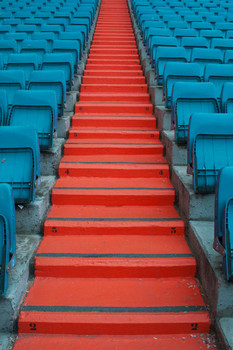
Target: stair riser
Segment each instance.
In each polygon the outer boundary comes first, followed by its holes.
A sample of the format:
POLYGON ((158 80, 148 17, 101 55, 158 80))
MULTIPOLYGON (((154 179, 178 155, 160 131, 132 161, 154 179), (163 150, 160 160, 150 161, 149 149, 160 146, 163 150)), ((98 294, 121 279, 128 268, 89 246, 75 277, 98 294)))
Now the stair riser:
POLYGON ((99 84, 95 84, 89 85, 91 84, 82 85, 80 91, 88 93, 88 92, 99 93, 147 93, 147 88, 146 84, 142 84, 126 85, 119 84, 111 85, 106 84, 108 83, 103 84, 97 83, 99 84))
POLYGON ((150 118, 143 120, 136 120, 132 118, 132 120, 126 119, 128 120, 116 119, 112 120, 106 118, 106 120, 102 119, 81 117, 77 117, 72 119, 72 126, 75 127, 101 127, 122 128, 129 128, 133 127, 144 128, 151 128, 153 131, 156 127, 156 120, 152 118, 150 118))
POLYGON ((82 139, 97 139, 95 138, 104 139, 129 139, 154 140, 159 141, 159 136, 158 132, 152 132, 154 131, 148 132, 140 132, 131 133, 123 132, 103 132, 105 131, 99 132, 98 129, 94 130, 93 129, 89 131, 83 132, 79 131, 79 129, 73 130, 75 129, 71 129, 69 132, 69 138, 70 140, 75 139, 73 140, 82 139))
POLYGON ((140 96, 139 94, 134 97, 130 95, 125 94, 125 96, 122 95, 118 96, 114 94, 110 94, 100 95, 98 94, 94 95, 90 95, 81 93, 79 97, 79 101, 82 102, 120 102, 139 103, 149 103, 150 101, 149 95, 142 95, 140 96))
POLYGON ((144 76, 128 77, 123 76, 121 77, 117 76, 119 77, 104 77, 106 76, 95 77, 83 76, 83 84, 127 84, 125 85, 132 84, 145 84, 145 78, 144 76))
MULTIPOLYGON (((141 206, 168 205, 174 205, 174 191, 155 191, 154 190, 155 194, 145 195, 147 194, 142 195, 140 192, 134 191, 134 195, 129 194, 125 195, 110 194, 108 193, 113 191, 109 190, 106 190, 105 194, 98 194, 96 190, 89 193, 82 194, 82 191, 77 192, 72 194, 70 190, 65 191, 71 193, 60 194, 61 191, 57 190, 53 190, 52 197, 52 204, 61 205, 68 205, 71 203, 74 205, 101 205, 118 206, 129 205, 136 206, 140 203, 141 206)), ((83 191, 84 192, 88 191, 83 191)))
POLYGON ((163 149, 161 148, 155 148, 151 147, 145 148, 142 146, 139 148, 133 148, 127 147, 129 148, 111 147, 112 148, 107 147, 103 147, 99 148, 95 147, 90 148, 86 147, 85 148, 81 147, 69 147, 65 144, 64 151, 64 155, 117 155, 140 155, 144 154, 145 155, 162 155, 163 153, 163 149))
POLYGON ((134 104, 130 105, 130 103, 125 105, 123 104, 114 104, 108 103, 99 105, 94 103, 76 103, 75 108, 75 113, 79 115, 84 114, 88 114, 93 115, 97 114, 106 115, 106 114, 111 115, 121 114, 128 115, 133 115, 137 116, 146 115, 150 116, 153 112, 153 106, 150 104, 140 105, 134 104))
POLYGON ((95 70, 87 70, 87 68, 84 72, 84 76, 102 77, 112 77, 122 75, 124 74, 125 77, 137 77, 142 76, 142 70, 122 71, 112 70, 114 71, 108 70, 99 70, 101 71, 95 70))

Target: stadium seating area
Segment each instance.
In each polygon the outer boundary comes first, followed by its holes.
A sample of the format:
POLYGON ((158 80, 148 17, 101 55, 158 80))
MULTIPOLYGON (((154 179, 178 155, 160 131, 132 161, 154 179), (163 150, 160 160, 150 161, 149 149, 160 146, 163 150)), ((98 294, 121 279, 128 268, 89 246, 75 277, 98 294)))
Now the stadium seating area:
POLYGON ((94 0, 29 1, 25 0, 20 1, 12 0, 1 2, 0 7, 0 124, 0 152, 1 156, 0 169, 0 219, 1 223, 0 240, 0 294, 6 294, 8 282, 8 273, 15 263, 16 246, 15 211, 14 204, 26 204, 35 200, 35 189, 40 183, 40 151, 47 150, 53 148, 53 140, 56 136, 57 126, 57 118, 63 116, 66 99, 66 92, 72 89, 73 80, 85 47, 98 3, 94 0))
POLYGON ((185 0, 180 1, 164 0, 153 1, 145 0, 132 0, 133 9, 139 27, 157 80, 157 84, 163 86, 163 91, 165 107, 171 108, 171 125, 175 133, 175 139, 178 144, 187 144, 187 172, 192 175, 194 191, 201 194, 214 193, 217 185, 216 201, 224 197, 221 210, 216 209, 217 214, 221 212, 221 218, 216 214, 221 226, 225 227, 227 234, 215 230, 215 249, 224 256, 224 270, 228 280, 232 280, 233 252, 233 232, 231 226, 231 195, 227 201, 221 191, 227 191, 221 180, 225 172, 230 176, 227 170, 220 172, 221 168, 233 165, 232 149, 233 127, 232 107, 233 85, 233 41, 232 37, 233 19, 232 13, 233 5, 232 1, 223 1, 217 0, 208 2, 185 0), (223 175, 217 181, 219 172, 223 175))

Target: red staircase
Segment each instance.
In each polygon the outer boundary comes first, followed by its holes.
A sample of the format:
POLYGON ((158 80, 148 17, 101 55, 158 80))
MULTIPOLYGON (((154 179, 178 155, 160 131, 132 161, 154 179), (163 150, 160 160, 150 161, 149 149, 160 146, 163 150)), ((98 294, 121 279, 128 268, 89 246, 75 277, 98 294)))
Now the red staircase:
POLYGON ((209 337, 210 320, 195 277, 196 262, 184 238, 184 224, 174 207, 174 192, 169 179, 169 167, 163 155, 163 146, 160 142, 152 107, 140 63, 126 0, 103 0, 89 57, 87 63, 80 94, 80 100, 76 105, 72 125, 59 169, 59 178, 52 192, 52 207, 45 222, 44 237, 35 257, 35 279, 22 307, 18 325, 19 336, 14 349, 104 349, 109 350, 190 349, 208 349, 211 344, 209 337))

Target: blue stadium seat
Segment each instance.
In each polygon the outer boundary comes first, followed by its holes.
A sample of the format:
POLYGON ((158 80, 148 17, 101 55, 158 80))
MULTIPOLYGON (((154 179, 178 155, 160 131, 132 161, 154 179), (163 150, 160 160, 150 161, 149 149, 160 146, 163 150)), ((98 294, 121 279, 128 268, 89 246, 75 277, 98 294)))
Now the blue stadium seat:
POLYGON ((147 52, 150 53, 151 51, 151 46, 152 40, 154 36, 165 37, 170 37, 171 33, 171 31, 169 29, 163 28, 152 27, 148 29, 147 40, 147 52))
POLYGON ((28 11, 24 9, 25 10, 19 10, 15 12, 14 17, 14 18, 18 18, 22 20, 25 20, 27 18, 31 18, 31 14, 30 11, 28 11))
POLYGON ((17 53, 17 44, 15 40, 0 40, 0 54, 2 54, 3 55, 4 65, 7 63, 8 57, 11 53, 17 53))
POLYGON ((82 53, 85 48, 85 44, 82 33, 80 32, 61 32, 60 35, 59 39, 62 40, 76 40, 79 44, 79 60, 81 59, 82 53))
POLYGON ((212 38, 211 46, 212 48, 216 48, 221 50, 223 54, 227 51, 225 50, 233 50, 233 40, 231 39, 222 39, 214 38, 213 40, 212 38))
MULTIPOLYGON (((72 14, 68 11, 62 10, 57 11, 54 15, 55 20, 56 18, 59 19, 64 19, 66 21, 66 25, 68 25, 69 24, 72 17, 72 14)), ((67 9, 67 6, 66 7, 67 9)))
POLYGON ((191 28, 187 29, 178 28, 174 30, 173 36, 178 40, 178 44, 180 45, 181 43, 181 39, 184 37, 197 37, 198 35, 197 31, 194 29, 189 29, 191 28))
POLYGON ((221 22, 223 23, 216 23, 215 28, 216 29, 221 30, 225 35, 226 37, 226 32, 229 30, 233 30, 233 23, 225 22, 221 22))
POLYGON ((11 25, 0 25, 0 36, 2 40, 4 38, 4 34, 12 32, 12 28, 11 25))
POLYGON ((21 33, 25 33, 27 34, 27 38, 30 39, 31 39, 32 32, 33 34, 37 29, 35 25, 28 25, 20 24, 15 27, 15 32, 21 33))
POLYGON ((36 54, 11 54, 9 56, 6 68, 8 70, 20 70, 24 71, 25 80, 26 86, 27 87, 29 80, 31 72, 38 69, 38 65, 37 56, 36 54))
POLYGON ((48 149, 53 147, 53 135, 56 130, 57 122, 57 108, 56 93, 53 91, 40 90, 34 91, 26 91, 18 90, 15 95, 12 108, 8 120, 8 125, 15 126, 29 126, 35 128, 38 132, 40 148, 44 150, 44 149, 48 149))
POLYGON ((87 32, 87 28, 83 25, 67 25, 66 30, 66 32, 81 32, 83 36, 83 39, 86 45, 88 33, 87 32))
POLYGON ((8 114, 8 104, 6 91, 0 89, 0 124, 1 126, 6 125, 8 114))
POLYGON ((61 31, 65 31, 67 23, 66 19, 64 18, 50 18, 49 20, 48 18, 47 25, 59 25, 61 29, 61 31))
POLYGON ((209 46, 211 46, 212 39, 215 38, 223 38, 225 37, 222 31, 218 30, 201 30, 200 33, 200 37, 205 37, 208 42, 209 46))
POLYGON ((222 65, 216 64, 211 64, 211 63, 206 65, 206 67, 204 75, 204 81, 208 82, 212 82, 215 86, 217 96, 219 103, 220 101, 222 88, 225 82, 233 82, 233 73, 232 66, 228 64, 220 64, 222 65))
POLYGON ((164 28, 164 22, 162 21, 146 21, 145 22, 144 21, 142 25, 142 29, 144 40, 145 45, 148 41, 148 31, 153 28, 164 28))
POLYGON ((1 183, 0 186, 0 272, 1 270, 0 279, 0 295, 5 295, 8 287, 8 283, 9 273, 11 269, 15 266, 16 260, 16 225, 15 208, 15 204, 13 195, 13 191, 10 185, 5 183, 1 183))
POLYGON ((158 37, 153 37, 151 41, 150 52, 151 64, 153 68, 155 65, 156 56, 157 48, 160 47, 176 47, 178 46, 178 42, 176 38, 174 37, 166 37, 156 36, 158 37))
POLYGON ((165 106, 169 108, 170 106, 171 108, 171 99, 172 89, 175 82, 183 81, 186 82, 201 82, 201 70, 198 64, 196 63, 187 63, 173 62, 169 62, 165 65, 164 69, 163 84, 163 88, 165 99, 165 106))
POLYGON ((225 52, 224 59, 224 63, 227 64, 233 64, 233 50, 226 50, 225 52))
POLYGON ((174 84, 172 92, 172 123, 175 129, 175 138, 178 143, 187 143, 189 121, 191 114, 200 112, 205 113, 219 113, 218 101, 216 97, 214 85, 210 83, 182 82, 178 82, 174 84))
POLYGON ((164 68, 167 62, 187 62, 187 58, 186 51, 184 48, 180 47, 159 47, 157 48, 156 59, 156 73, 157 81, 158 85, 162 85, 163 81, 163 74, 164 68))
POLYGON ((24 24, 35 25, 36 27, 36 29, 38 32, 44 22, 43 21, 42 19, 36 18, 27 18, 26 20, 25 18, 24 24))
POLYGON ((0 183, 7 183, 12 186, 14 198, 16 203, 28 203, 35 200, 35 186, 37 182, 39 185, 40 169, 40 156, 38 138, 36 130, 30 127, 19 127, 8 126, 0 128, 0 155, 2 160, 0 163, 0 183))
POLYGON ((79 64, 80 48, 79 43, 75 40, 55 40, 53 46, 52 53, 68 53, 72 54, 74 66, 74 71, 77 72, 78 64, 79 64))
POLYGON ((45 40, 47 41, 48 49, 48 53, 51 53, 52 51, 53 44, 55 39, 55 34, 52 32, 42 32, 38 31, 38 32, 33 33, 31 39, 36 40, 45 40))
POLYGON ((227 165, 233 165, 233 114, 220 114, 196 113, 191 116, 189 124, 188 151, 188 172, 193 174, 194 191, 197 193, 213 193, 215 190, 218 174, 221 168, 227 165))
POLYGON ((40 30, 41 33, 45 32, 49 32, 54 33, 55 37, 55 39, 58 39, 61 32, 62 31, 60 26, 58 25, 51 25, 43 24, 40 29, 40 30))
POLYGON ((205 68, 208 63, 223 63, 223 60, 221 51, 217 49, 210 49, 194 48, 192 51, 191 58, 191 62, 196 63, 198 63, 201 69, 201 73, 203 80, 204 78, 204 72, 205 68))
POLYGON ((211 24, 207 22, 201 21, 203 22, 194 22, 190 24, 191 28, 196 30, 196 31, 200 33, 201 30, 212 30, 213 28, 211 24))
POLYGON ((205 38, 201 37, 193 37, 189 38, 185 37, 181 39, 181 46, 183 46, 186 50, 188 59, 190 62, 192 50, 194 48, 207 48, 209 47, 208 42, 205 38))
POLYGON ((16 27, 18 24, 21 24, 21 20, 20 19, 12 18, 7 18, 3 20, 2 24, 7 25, 11 25, 12 28, 16 27))
POLYGON ((215 215, 214 238, 214 242, 213 246, 215 250, 223 256, 223 269, 227 280, 233 282, 233 229, 232 225, 233 219, 233 188, 232 184, 233 174, 233 166, 227 166, 222 168, 219 172, 217 181, 215 199, 215 215))
POLYGON ((73 58, 71 54, 69 53, 60 53, 56 54, 55 53, 51 54, 46 54, 43 61, 42 66, 42 70, 60 70, 64 71, 66 82, 66 88, 68 91, 71 90, 74 76, 73 62, 73 58))
POLYGON ((229 39, 233 39, 233 30, 228 30, 226 33, 226 38, 229 39))
POLYGON ((35 71, 31 73, 30 79, 28 87, 29 90, 51 90, 55 92, 56 93, 58 108, 58 116, 62 116, 64 113, 64 105, 66 101, 66 84, 64 71, 54 70, 50 70, 52 71, 35 71))
POLYGON ((89 33, 92 22, 92 16, 86 11, 78 11, 75 15, 75 17, 71 18, 70 25, 85 25, 87 28, 87 32, 89 33))
POLYGON ((228 82, 223 85, 221 97, 221 109, 223 113, 233 113, 233 83, 228 82))
POLYGON ((4 37, 4 39, 11 40, 15 40, 17 44, 17 48, 16 52, 20 52, 21 48, 21 45, 23 41, 27 39, 27 34, 25 33, 6 33, 4 37))
POLYGON ((26 40, 22 42, 21 51, 21 53, 32 53, 37 54, 38 57, 39 69, 41 65, 42 64, 44 55, 48 52, 48 45, 46 40, 26 40))
POLYGON ((215 28, 217 23, 221 23, 224 22, 224 17, 220 15, 218 15, 208 14, 210 15, 206 16, 206 21, 212 24, 213 26, 213 28, 215 28))
POLYGON ((11 108, 16 91, 21 89, 24 90, 25 88, 25 79, 24 72, 19 70, 14 70, 16 71, 0 71, 0 89, 5 91, 7 95, 8 103, 8 107, 11 108))
POLYGON ((34 18, 37 18, 43 21, 43 24, 46 24, 48 19, 52 17, 51 13, 45 12, 37 12, 34 14, 34 18))

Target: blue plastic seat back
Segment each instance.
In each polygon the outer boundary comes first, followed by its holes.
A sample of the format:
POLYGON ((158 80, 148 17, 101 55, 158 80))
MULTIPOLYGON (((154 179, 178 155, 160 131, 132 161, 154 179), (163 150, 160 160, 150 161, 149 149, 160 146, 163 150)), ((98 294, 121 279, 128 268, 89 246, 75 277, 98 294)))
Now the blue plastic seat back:
POLYGON ((220 49, 223 53, 223 55, 226 51, 227 50, 233 50, 233 39, 222 39, 214 38, 211 43, 211 47, 214 48, 220 49))
POLYGON ((202 37, 195 37, 187 38, 185 37, 181 39, 181 46, 183 46, 186 50, 188 58, 189 61, 191 58, 192 50, 195 48, 207 48, 209 47, 208 43, 206 39, 202 37))
POLYGON ((178 41, 179 46, 181 43, 181 39, 184 37, 196 37, 198 36, 198 32, 194 29, 189 29, 191 28, 187 29, 177 28, 174 30, 173 36, 174 35, 178 41))
POLYGON ((201 21, 203 22, 196 22, 190 23, 191 28, 192 28, 199 32, 202 30, 212 30, 213 28, 211 24, 207 22, 201 21))
POLYGON ((12 108, 9 117, 8 124, 12 126, 30 126, 36 129, 38 133, 40 148, 43 149, 48 149, 53 147, 53 135, 56 130, 57 116, 57 108, 56 93, 53 91, 49 91, 39 90, 37 91, 17 91, 14 99, 12 108))
POLYGON ((38 31, 43 23, 43 20, 36 18, 28 18, 26 19, 25 19, 24 23, 27 24, 33 25, 36 26, 36 30, 38 31))
POLYGON ((5 91, 7 95, 8 101, 8 106, 11 107, 13 102, 14 97, 16 92, 20 89, 24 90, 25 88, 25 79, 24 72, 20 70, 16 70, 14 71, 0 71, 0 89, 5 91))
POLYGON ((223 268, 227 281, 233 282, 233 198, 232 198, 227 201, 224 212, 223 221, 223 245, 225 248, 225 255, 223 259, 223 268))
POLYGON ((227 64, 233 64, 233 50, 226 50, 225 52, 224 59, 224 63, 227 64))
POLYGON ((159 47, 157 48, 156 59, 156 71, 157 81, 158 85, 162 85, 163 81, 163 74, 164 68, 167 62, 187 62, 187 58, 186 51, 184 48, 180 47, 159 47))
POLYGON ((167 23, 167 27, 172 31, 173 34, 174 32, 174 30, 178 28, 184 29, 188 29, 189 28, 189 24, 188 26, 187 22, 183 21, 179 20, 181 21, 170 21, 167 23))
POLYGON ((221 23, 216 23, 215 28, 216 29, 221 30, 226 36, 226 32, 229 30, 233 30, 233 23, 227 22, 223 22, 221 23))
POLYGON ((54 70, 50 70, 52 71, 35 71, 31 73, 30 79, 28 87, 29 90, 51 90, 55 92, 56 94, 57 101, 58 107, 58 116, 62 116, 64 113, 64 104, 66 100, 66 84, 64 71, 54 70))
POLYGON ((226 213, 228 216, 227 209, 229 201, 232 201, 233 195, 233 187, 232 183, 233 173, 233 166, 227 166, 222 168, 219 172, 217 180, 216 188, 215 201, 215 211, 214 234, 214 246, 215 250, 222 254, 224 253, 224 248, 226 248, 226 227, 225 223, 226 213))
POLYGON ((55 39, 55 34, 52 32, 35 32, 37 33, 33 33, 31 38, 34 40, 45 40, 47 41, 48 49, 48 53, 51 53, 52 51, 53 43, 55 39))
POLYGON ((1 53, 0 55, 0 70, 3 70, 4 68, 4 57, 1 53))
POLYGON ((26 33, 6 33, 4 37, 4 39, 11 40, 15 40, 17 44, 17 48, 16 52, 20 52, 21 48, 21 44, 25 39, 26 41, 28 37, 26 33))
MULTIPOLYGON (((21 20, 20 19, 12 18, 7 18, 3 20, 2 23, 2 24, 7 25, 11 25, 12 28, 16 27, 18 24, 21 24, 21 20)), ((0 21, 1 23, 1 19, 0 21)))
POLYGON ((79 61, 81 58, 82 53, 85 48, 85 45, 82 33, 80 32, 61 32, 60 35, 59 39, 62 40, 74 40, 78 42, 79 46, 79 61))
POLYGON ((164 28, 164 22, 160 21, 145 21, 142 25, 142 29, 144 40, 145 45, 148 41, 148 33, 151 27, 152 28, 164 28))
POLYGON ((67 26, 69 24, 72 17, 72 14, 68 11, 58 10, 60 11, 57 11, 54 15, 54 19, 61 19, 65 20, 67 26))
POLYGON ((0 278, 0 295, 5 295, 8 287, 9 271, 15 266, 16 260, 16 227, 15 208, 15 204, 13 196, 13 191, 10 185, 3 182, 0 186, 0 267, 1 271, 0 278))
POLYGON ((190 116, 194 113, 219 113, 218 103, 215 91, 214 85, 210 83, 182 82, 178 82, 174 84, 172 94, 172 122, 175 128, 175 138, 178 143, 186 143, 188 136, 188 128, 190 116))
POLYGON ((43 24, 40 29, 40 32, 50 32, 54 33, 56 39, 58 39, 61 32, 62 31, 60 26, 58 25, 51 25, 43 24))
POLYGON ((0 38, 3 39, 4 39, 4 34, 12 32, 12 28, 11 25, 0 25, 0 38))
POLYGON ((229 39, 233 39, 233 30, 228 30, 226 33, 226 38, 229 39))
POLYGON ((147 42, 147 52, 150 53, 151 49, 151 45, 153 37, 156 36, 165 37, 169 37, 171 35, 171 31, 170 30, 165 28, 152 27, 148 29, 147 42))
POLYGON ((46 40, 26 40, 22 42, 21 49, 21 53, 32 53, 37 54, 38 58, 38 62, 40 66, 41 65, 43 60, 44 55, 48 52, 48 45, 46 40))
POLYGON ((73 78, 74 78, 73 59, 72 55, 69 53, 61 53, 57 54, 53 53, 54 54, 46 54, 43 61, 42 66, 42 70, 60 70, 64 71, 66 82, 66 88, 67 90, 71 90, 73 78))
POLYGON ((80 49, 79 42, 75 40, 55 40, 53 46, 52 52, 55 53, 71 53, 73 58, 74 68, 75 72, 77 71, 79 60, 80 53, 80 49))
POLYGON ((79 24, 81 25, 67 25, 66 30, 68 32, 80 32, 82 33, 83 39, 86 45, 86 43, 88 34, 87 32, 87 28, 83 25, 79 24))
POLYGON ((211 64, 211 63, 206 65, 206 67, 204 75, 204 80, 207 82, 212 82, 215 86, 216 91, 219 103, 220 103, 221 93, 223 85, 227 82, 233 82, 233 73, 232 66, 227 64, 220 64, 222 65, 216 64, 211 64))
POLYGON ((191 116, 189 124, 188 147, 188 172, 193 172, 194 191, 201 193, 213 193, 215 190, 218 174, 220 169, 227 165, 233 165, 233 114, 221 114, 196 113, 191 116))
POLYGON ((157 36, 159 37, 153 37, 151 43, 151 50, 150 52, 151 64, 153 68, 155 65, 156 56, 157 48, 162 46, 169 47, 177 47, 178 45, 177 39, 174 37, 163 37, 157 36))
POLYGON ((15 27, 15 32, 24 33, 26 33, 29 40, 30 39, 31 39, 32 32, 33 34, 37 29, 35 25, 28 25, 20 24, 15 27))
POLYGON ((201 71, 199 65, 196 63, 191 63, 171 62, 167 62, 164 68, 163 83, 164 94, 165 98, 165 104, 167 108, 171 107, 171 98, 173 85, 177 82, 201 82, 201 71))
POLYGON ((60 34, 63 31, 65 31, 67 24, 68 24, 65 18, 51 18, 47 21, 47 25, 59 25, 59 26, 61 30, 60 34))
POLYGON ((37 133, 35 129, 30 127, 19 127, 7 126, 0 129, 0 156, 1 160, 0 165, 0 183, 7 183, 12 186, 14 198, 16 203, 29 203, 35 199, 35 183, 40 173, 40 157, 38 139, 37 133))
POLYGON ((4 62, 5 65, 7 63, 8 57, 9 55, 13 53, 17 53, 17 42, 14 40, 0 40, 0 54, 4 55, 3 56, 4 62))
POLYGON ((38 64, 37 55, 35 54, 11 54, 10 56, 9 54, 8 62, 6 68, 8 70, 20 70, 24 71, 24 73, 26 85, 28 84, 31 72, 36 69, 38 69, 38 64))
POLYGON ((191 62, 198 63, 201 69, 201 74, 203 79, 204 78, 204 74, 205 68, 208 63, 212 63, 221 64, 223 63, 223 59, 221 51, 217 49, 210 49, 194 48, 192 51, 191 58, 191 62))
POLYGON ((6 91, 0 89, 0 124, 1 126, 6 125, 8 113, 8 104, 6 91))
POLYGON ((220 30, 201 30, 200 33, 200 37, 205 37, 208 42, 209 46, 211 46, 212 39, 217 38, 225 38, 224 33, 220 30))
POLYGON ((230 83, 228 82, 223 85, 221 96, 221 109, 223 113, 233 113, 233 82, 230 83))

